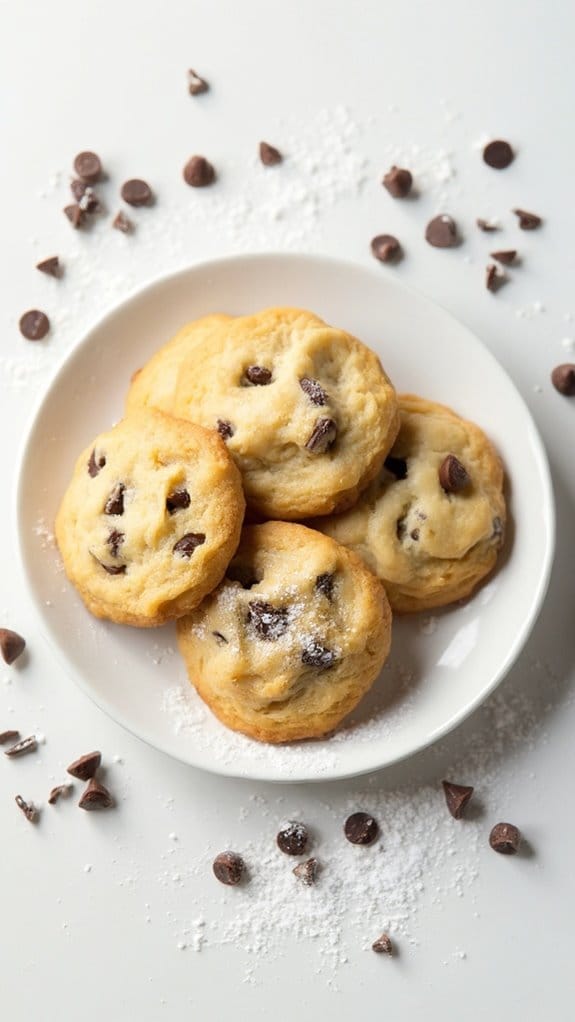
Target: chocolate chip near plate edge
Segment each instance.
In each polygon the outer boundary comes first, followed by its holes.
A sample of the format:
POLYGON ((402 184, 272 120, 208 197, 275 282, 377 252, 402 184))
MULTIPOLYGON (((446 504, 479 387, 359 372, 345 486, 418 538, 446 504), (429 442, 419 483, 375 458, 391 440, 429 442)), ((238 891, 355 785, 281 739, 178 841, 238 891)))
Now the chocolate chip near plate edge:
POLYGON ((31 735, 15 744, 5 751, 5 755, 10 758, 26 754, 34 751, 37 747, 37 741, 35 736, 31 735))
POLYGON ((269 641, 274 641, 281 637, 287 630, 289 622, 287 609, 283 607, 278 608, 264 601, 252 601, 248 604, 247 621, 260 638, 269 641))
POLYGON ((1 745, 19 738, 20 732, 16 730, 7 730, 0 733, 0 745, 1 745))
POLYGON ((429 244, 434 247, 445 248, 456 247, 459 243, 456 223, 448 214, 440 214, 432 219, 427 225, 425 233, 425 237, 429 244))
POLYGON ((61 797, 67 797, 71 786, 66 784, 62 784, 64 785, 59 785, 52 788, 49 795, 47 800, 50 805, 56 804, 61 797))
POLYGON ((518 208, 512 210, 519 220, 519 227, 523 230, 533 230, 539 227, 543 220, 537 215, 518 208))
POLYGON ((273 166, 282 162, 283 158, 281 153, 278 149, 262 140, 259 145, 259 154, 262 164, 266 166, 273 166))
POLYGON ((16 632, 10 629, 0 628, 0 652, 5 662, 10 665, 22 654, 26 646, 26 642, 24 638, 16 632))
POLYGON ((551 377, 552 383, 556 390, 564 396, 571 396, 575 395, 575 364, 566 363, 559 365, 552 370, 551 377))
POLYGON ((514 157, 514 153, 512 148, 508 142, 504 140, 494 140, 486 145, 483 150, 483 161, 493 169, 506 169, 513 161, 514 157))
POLYGON ((104 455, 101 455, 96 459, 95 449, 93 449, 88 462, 88 470, 89 474, 92 478, 98 475, 99 471, 106 465, 106 459, 104 455))
POLYGON ((328 401, 328 397, 319 382, 315 379, 308 377, 302 377, 300 380, 300 387, 309 398, 314 405, 321 406, 325 405, 328 401))
POLYGON ((125 485, 122 483, 118 483, 109 495, 104 506, 104 514, 111 516, 122 516, 124 513, 124 503, 125 485))
POLYGON ((92 778, 101 764, 101 752, 95 751, 82 756, 70 764, 67 768, 67 772, 71 775, 81 780, 86 781, 92 778))
POLYGON ((490 264, 486 267, 485 276, 485 286, 490 292, 495 293, 505 281, 505 277, 502 273, 498 273, 497 268, 494 264, 490 264))
POLYGON ((195 155, 188 160, 184 166, 183 175, 185 182, 192 187, 205 187, 211 185, 215 179, 215 171, 213 165, 204 157, 199 155, 195 155))
POLYGON ((301 658, 302 665, 313 667, 321 671, 330 669, 334 666, 337 660, 336 653, 316 640, 312 640, 306 644, 302 651, 301 658))
POLYGON ((92 776, 77 805, 87 811, 101 810, 111 808, 114 804, 112 796, 107 788, 92 776))
POLYGON ((39 310, 29 310, 20 317, 19 324, 19 328, 21 333, 27 340, 34 341, 42 340, 47 334, 50 328, 50 322, 46 314, 39 310))
POLYGON ((374 257, 379 261, 385 263, 390 263, 398 260, 402 253, 402 248, 397 238, 391 235, 383 234, 374 237, 371 242, 371 251, 374 257))
POLYGON ((183 488, 179 488, 172 491, 166 498, 166 509, 170 515, 174 514, 178 509, 185 509, 190 506, 191 500, 189 491, 183 488))
POLYGON ((134 227, 133 222, 120 210, 113 219, 112 224, 113 228, 125 234, 133 233, 134 227))
POLYGON ((390 455, 385 459, 384 466, 386 469, 395 476, 398 481, 406 478, 408 473, 407 466, 407 462, 405 459, 396 457, 390 455))
POLYGON ((52 257, 49 257, 37 263, 36 268, 41 272, 52 277, 59 278, 62 274, 62 269, 57 255, 52 257))
POLYGON ((70 222, 75 229, 80 228, 85 221, 85 214, 79 204, 76 203, 65 206, 63 211, 70 222))
POLYGON ((391 940, 387 934, 384 933, 372 943, 372 950, 377 953, 383 953, 391 956, 393 952, 393 946, 391 940))
POLYGON ((32 803, 27 803, 21 795, 15 795, 15 802, 30 822, 37 822, 39 815, 38 811, 32 803))
POLYGON ((240 883, 244 870, 244 861, 240 855, 231 851, 226 851, 218 854, 214 860, 212 866, 213 872, 218 881, 228 886, 235 886, 240 883))
POLYGON ((448 809, 453 818, 457 819, 461 818, 474 790, 473 786, 468 786, 460 785, 443 779, 442 784, 448 809))
POLYGON ((205 534, 199 533, 187 533, 174 545, 173 552, 178 554, 184 558, 189 559, 196 548, 205 542, 205 534))
POLYGON ((234 435, 235 430, 231 423, 225 420, 217 419, 217 430, 219 434, 224 440, 229 439, 234 435))
POLYGON ((329 572, 325 572, 317 575, 315 582, 315 589, 324 596, 331 602, 332 601, 335 577, 333 573, 329 572))
POLYGON ((485 219, 481 218, 477 218, 476 223, 480 230, 487 232, 492 232, 497 231, 500 229, 498 225, 491 222, 485 219))
POLYGON ((502 822, 495 825, 492 829, 489 838, 489 844, 493 849, 501 854, 510 855, 515 854, 518 850, 521 838, 520 832, 518 828, 511 824, 502 822))
POLYGON ((409 170, 392 166, 390 170, 384 175, 382 183, 389 193, 395 198, 405 198, 410 193, 413 181, 411 172, 409 170))
POLYGON ((498 250, 490 253, 491 257, 503 265, 511 265, 515 262, 517 254, 517 250, 498 250))
POLYGON ((318 864, 317 859, 312 857, 304 862, 300 863, 294 867, 292 871, 296 878, 302 882, 305 886, 311 886, 315 883, 317 878, 318 864))
POLYGON ((335 442, 337 435, 337 429, 335 421, 330 418, 321 418, 316 421, 313 431, 305 445, 306 449, 315 454, 321 454, 326 452, 335 442))
POLYGON ((89 151, 85 151, 78 154, 74 160, 74 169, 81 180, 86 183, 92 184, 99 180, 102 172, 102 167, 100 159, 95 153, 89 151))
POLYGON ((150 205, 153 199, 152 191, 149 185, 143 179, 129 179, 121 186, 121 197, 125 202, 134 207, 140 207, 150 205))
POLYGON ((272 372, 268 368, 256 365, 250 365, 245 371, 245 378, 252 384, 258 386, 264 386, 270 384, 272 380, 272 372))
POLYGON ((468 485, 470 481, 469 475, 466 469, 455 455, 450 454, 445 457, 438 470, 439 481, 442 488, 446 493, 451 493, 460 491, 468 485))
POLYGON ((348 817, 344 825, 344 832, 346 837, 352 844, 363 845, 371 844, 376 838, 379 832, 379 828, 377 823, 371 815, 364 812, 356 812, 348 817))
POLYGON ((302 855, 305 851, 308 841, 308 833, 305 825, 297 821, 291 820, 278 832, 276 839, 277 844, 281 851, 289 855, 302 855))
POLYGON ((204 79, 193 69, 188 69, 188 90, 191 95, 195 96, 207 92, 209 89, 209 83, 204 79))

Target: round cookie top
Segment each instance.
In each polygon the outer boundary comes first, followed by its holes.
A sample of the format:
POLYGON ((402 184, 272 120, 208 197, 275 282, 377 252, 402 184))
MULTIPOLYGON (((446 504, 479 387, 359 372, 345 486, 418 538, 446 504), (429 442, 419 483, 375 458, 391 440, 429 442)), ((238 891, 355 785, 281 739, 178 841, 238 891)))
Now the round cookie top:
POLYGON ((178 621, 178 641, 192 683, 217 716, 230 727, 267 742, 282 742, 327 734, 352 710, 377 676, 390 648, 391 614, 383 587, 358 557, 329 538, 298 524, 272 522, 244 528, 240 545, 221 585, 189 616, 178 621))
POLYGON ((344 514, 317 520, 314 525, 358 553, 383 581, 393 609, 405 612, 440 606, 469 595, 475 586, 493 567, 503 540, 506 512, 503 490, 503 470, 501 462, 491 443, 478 426, 459 417, 449 408, 413 395, 403 395, 399 397, 401 421, 400 432, 380 475, 362 495, 356 506, 344 514))
POLYGON ((238 544, 245 505, 239 474, 217 433, 154 411, 134 413, 100 436, 81 454, 56 518, 56 536, 67 574, 79 590, 88 608, 97 616, 140 626, 158 625, 195 607, 219 583, 238 544))

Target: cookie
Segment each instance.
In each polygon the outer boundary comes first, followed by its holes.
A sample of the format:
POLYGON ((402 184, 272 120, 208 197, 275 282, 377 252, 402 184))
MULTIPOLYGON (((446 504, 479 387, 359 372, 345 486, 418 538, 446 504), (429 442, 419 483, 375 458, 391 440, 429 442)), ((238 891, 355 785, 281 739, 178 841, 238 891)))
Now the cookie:
POLYGON ((491 443, 478 426, 461 418, 446 407, 413 395, 400 396, 401 427, 396 441, 380 475, 362 495, 356 506, 344 514, 314 521, 313 525, 359 554, 384 583, 392 608, 400 612, 410 612, 442 606, 468 596, 494 566, 503 541, 506 514, 502 463, 491 443))
POLYGON ((391 636, 391 613, 383 587, 357 556, 327 537, 295 523, 270 522, 244 528, 240 545, 221 585, 191 614, 178 622, 178 642, 191 682, 222 723, 260 741, 277 743, 322 736, 332 731, 370 688, 388 655, 391 636))
POLYGON ((328 325, 311 313, 295 309, 279 308, 221 322, 204 332, 193 324, 173 341, 160 351, 135 381, 128 396, 128 408, 140 403, 159 404, 177 415, 218 430, 240 470, 249 507, 263 517, 291 520, 338 511, 349 507, 378 472, 399 428, 396 393, 374 353, 349 334, 328 325))
POLYGON ((97 616, 142 627, 154 626, 189 612, 219 583, 238 544, 245 505, 240 476, 217 433, 151 410, 134 413, 100 436, 80 455, 56 519, 56 537, 68 576, 79 591, 88 609, 97 616))

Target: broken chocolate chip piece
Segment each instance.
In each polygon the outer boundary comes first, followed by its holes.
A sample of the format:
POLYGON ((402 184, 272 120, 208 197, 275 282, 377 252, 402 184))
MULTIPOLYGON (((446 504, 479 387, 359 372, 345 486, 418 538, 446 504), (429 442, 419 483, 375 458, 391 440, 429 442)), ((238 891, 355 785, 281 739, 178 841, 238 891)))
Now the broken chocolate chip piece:
POLYGON ((104 514, 111 516, 120 516, 124 514, 124 505, 125 485, 122 483, 117 483, 107 499, 104 508, 104 514))
POLYGON ((552 384, 559 393, 565 396, 571 396, 575 395, 575 364, 566 363, 559 365, 552 370, 551 377, 552 384))
POLYGON ((204 533, 187 533, 173 546, 173 552, 178 554, 182 557, 188 559, 191 557, 196 548, 204 543, 206 538, 204 533))
POLYGON ((371 251, 373 256, 379 261, 385 263, 390 263, 398 261, 402 254, 401 244, 396 237, 388 234, 383 234, 374 237, 371 242, 371 251))
POLYGON ((308 841, 308 834, 307 829, 304 824, 292 820, 282 827, 278 833, 276 838, 277 844, 281 851, 289 855, 302 855, 305 851, 308 841))
POLYGON ((217 430, 219 434, 224 440, 229 439, 234 435, 235 430, 231 423, 225 420, 217 419, 217 430))
POLYGON ((465 488, 470 483, 470 478, 466 469, 455 455, 449 453, 441 464, 438 471, 439 481, 442 488, 446 493, 450 493, 457 492, 465 488))
POLYGON ((21 333, 27 340, 36 341, 43 339, 47 334, 50 328, 50 322, 46 314, 39 310, 29 310, 20 317, 19 324, 19 328, 21 333))
POLYGON ((301 661, 304 665, 313 667, 320 670, 327 670, 333 667, 337 660, 337 656, 334 651, 326 647, 316 640, 311 640, 304 648, 301 655, 301 661))
POLYGON ((86 781, 92 778, 101 764, 101 752, 94 751, 79 758, 68 766, 67 772, 76 778, 86 781))
POLYGON ((85 183, 92 184, 98 181, 102 173, 102 167, 100 159, 95 153, 89 151, 85 151, 78 154, 74 160, 74 169, 80 179, 85 183))
POLYGON ((90 476, 93 477, 97 476, 99 472, 106 464, 106 459, 104 455, 100 455, 96 457, 95 449, 93 449, 90 456, 88 464, 88 471, 90 476))
POLYGON ((120 547, 123 543, 125 538, 125 534, 118 530, 112 530, 107 539, 107 543, 110 548, 111 553, 113 557, 117 557, 119 552, 120 547))
POLYGON ((282 607, 278 608, 264 601, 251 601, 248 605, 247 621, 253 628, 259 637, 268 641, 274 641, 280 638, 287 630, 289 624, 288 609, 282 607))
POLYGON ((153 200, 153 193, 148 183, 141 179, 129 179, 121 186, 121 198, 128 204, 134 207, 141 207, 151 205, 153 200))
POLYGON ((514 153, 512 148, 508 142, 504 140, 494 140, 486 145, 483 150, 483 159, 485 163, 494 169, 505 169, 511 164, 514 158, 514 153))
POLYGON ((320 384, 318 380, 308 377, 302 377, 299 382, 301 388, 315 406, 324 406, 328 401, 328 396, 320 384))
POLYGON ((5 744, 10 741, 13 741, 19 738, 20 734, 19 730, 7 730, 0 733, 0 745, 5 744))
POLYGON ((201 77, 194 69, 188 69, 188 90, 191 96, 201 95, 209 90, 209 83, 201 77))
POLYGON ((315 589, 327 598, 329 602, 332 602, 335 577, 333 573, 327 572, 317 575, 315 582, 315 589))
POLYGON ((232 851, 225 851, 217 855, 213 862, 212 867, 215 877, 222 883, 228 886, 235 886, 240 883, 244 870, 244 861, 240 855, 232 851))
POLYGON ((262 140, 259 145, 259 154, 261 162, 264 166, 273 166, 282 162, 283 158, 281 153, 278 149, 262 140))
POLYGON ((21 795, 15 795, 15 802, 30 822, 37 822, 39 817, 39 813, 32 803, 28 803, 23 799, 21 795))
POLYGON ((396 457, 389 455, 385 460, 384 465, 385 469, 396 477, 397 480, 401 480, 406 478, 408 473, 406 459, 396 457))
POLYGON ((498 224, 487 220, 483 218, 477 218, 476 223, 480 230, 487 232, 492 232, 496 231, 500 229, 498 224))
POLYGON ((212 184, 215 180, 215 171, 213 165, 203 156, 199 155, 195 155, 188 160, 184 166, 183 175, 185 181, 189 186, 197 188, 206 187, 212 184))
POLYGON ((450 215, 442 214, 435 217, 428 223, 425 233, 425 237, 429 244, 434 247, 445 248, 456 247, 459 243, 456 223, 450 215))
POLYGON ((166 498, 166 508, 170 516, 180 509, 185 509, 189 507, 191 500, 189 492, 185 488, 180 488, 172 491, 166 498))
POLYGON ((272 372, 268 368, 256 365, 250 365, 245 371, 245 376, 249 383, 258 386, 265 386, 271 383, 272 379, 272 372))
POLYGON ((92 776, 78 803, 79 807, 87 811, 101 810, 111 808, 114 804, 111 794, 107 788, 92 776))
POLYGON ((411 191, 413 180, 411 172, 404 168, 399 168, 395 165, 384 175, 382 183, 389 193, 395 198, 405 198, 411 191))
POLYGON ((344 825, 344 832, 346 837, 351 843, 359 845, 367 845, 372 843, 377 837, 379 833, 379 828, 377 822, 371 815, 364 812, 357 812, 348 817, 344 825))
POLYGON ((212 635, 216 638, 218 645, 228 644, 228 641, 222 633, 218 631, 212 631, 212 635))
POLYGON ((318 869, 318 863, 317 859, 312 857, 304 862, 298 864, 292 871, 296 878, 306 886, 311 886, 316 882, 318 869))
POLYGON ((133 222, 120 210, 116 215, 112 222, 113 228, 120 231, 121 233, 128 234, 133 232, 134 228, 133 222))
POLYGON ((75 229, 79 229, 85 222, 85 212, 78 203, 66 205, 63 211, 70 222, 75 229))
POLYGON ((503 265, 511 265, 515 262, 517 254, 517 250, 499 250, 490 253, 491 257, 503 265))
POLYGON ((381 953, 389 955, 392 955, 393 951, 393 946, 390 937, 384 933, 372 943, 372 950, 377 953, 381 953))
POLYGON ((5 662, 10 665, 22 654, 26 646, 26 642, 24 638, 16 632, 10 629, 0 628, 0 652, 5 662))
POLYGON ((67 784, 63 784, 53 787, 51 790, 48 799, 48 804, 52 805, 56 804, 61 797, 66 797, 68 796, 72 786, 67 784))
POLYGON ((493 293, 495 293, 505 283, 507 278, 505 276, 502 272, 498 272, 497 267, 493 264, 489 264, 486 268, 485 283, 486 289, 493 293))
POLYGON ((36 264, 36 268, 41 272, 47 275, 57 278, 61 277, 62 271, 58 256, 53 256, 40 261, 36 264))
POLYGON ((474 790, 473 786, 466 786, 443 780, 442 784, 448 809, 453 818, 458 820, 461 818, 474 790))
POLYGON ((5 755, 9 757, 16 757, 35 751, 37 747, 37 742, 36 737, 33 735, 22 740, 5 751, 5 755))
POLYGON ((520 832, 518 828, 511 824, 502 822, 495 825, 492 829, 489 838, 489 843, 493 850, 506 855, 512 855, 517 853, 521 838, 520 832))
POLYGON ((337 427, 335 421, 330 418, 320 418, 316 422, 311 435, 305 445, 306 449, 315 454, 321 454, 326 452, 335 442, 337 435, 337 427))
POLYGON ((533 230, 539 227, 542 222, 542 218, 537 215, 518 208, 512 210, 519 220, 519 227, 523 230, 533 230))

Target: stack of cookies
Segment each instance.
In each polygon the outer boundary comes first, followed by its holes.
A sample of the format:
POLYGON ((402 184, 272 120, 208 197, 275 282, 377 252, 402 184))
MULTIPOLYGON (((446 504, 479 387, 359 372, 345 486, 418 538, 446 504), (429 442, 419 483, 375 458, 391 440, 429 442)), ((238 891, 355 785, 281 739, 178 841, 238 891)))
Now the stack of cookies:
POLYGON ((66 571, 93 615, 144 628, 177 619, 178 643, 192 683, 223 724, 262 741, 281 742, 321 736, 333 731, 372 685, 389 653, 392 611, 409 612, 438 607, 466 597, 493 568, 503 541, 505 518, 502 463, 483 431, 445 407, 412 395, 398 396, 375 354, 355 338, 303 310, 276 308, 246 317, 208 316, 185 327, 135 375, 128 393, 125 418, 82 452, 57 516, 56 534, 66 571))

